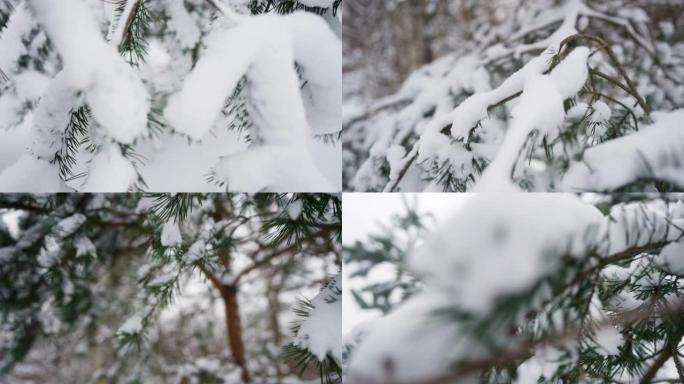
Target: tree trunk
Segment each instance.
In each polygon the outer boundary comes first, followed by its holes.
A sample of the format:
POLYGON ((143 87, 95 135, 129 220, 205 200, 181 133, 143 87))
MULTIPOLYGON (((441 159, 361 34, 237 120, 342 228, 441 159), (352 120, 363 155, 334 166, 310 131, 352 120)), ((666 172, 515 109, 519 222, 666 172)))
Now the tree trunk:
POLYGON ((242 336, 242 331, 237 294, 237 287, 231 286, 223 286, 221 290, 221 295, 224 301, 228 334, 228 339, 230 350, 236 364, 241 368, 242 374, 241 376, 244 383, 251 383, 251 376, 246 363, 245 348, 242 336))

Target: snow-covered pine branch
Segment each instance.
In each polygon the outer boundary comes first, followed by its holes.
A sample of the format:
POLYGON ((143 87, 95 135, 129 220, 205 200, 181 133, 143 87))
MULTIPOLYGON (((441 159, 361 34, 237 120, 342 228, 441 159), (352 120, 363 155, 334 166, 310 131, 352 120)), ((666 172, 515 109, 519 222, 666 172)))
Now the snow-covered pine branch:
POLYGON ((337 38, 321 18, 304 13, 298 13, 288 16, 268 15, 238 20, 236 25, 214 32, 208 41, 208 52, 199 60, 178 94, 172 96, 165 111, 165 117, 177 130, 194 138, 199 138, 205 135, 222 110, 226 99, 232 94, 240 79, 246 76, 252 109, 251 114, 257 128, 254 140, 259 143, 255 148, 224 158, 214 169, 216 179, 227 184, 229 189, 243 191, 282 190, 312 191, 333 189, 317 168, 308 141, 312 134, 325 135, 339 131, 341 124, 338 113, 341 109, 341 47, 337 38), (298 74, 295 69, 295 62, 301 67, 303 79, 309 84, 308 92, 302 94, 298 74), (254 165, 260 170, 258 176, 253 171, 254 165))
POLYGON ((316 297, 311 300, 301 299, 294 311, 302 318, 296 322, 292 328, 294 335, 292 342, 284 348, 284 354, 286 359, 296 364, 296 369, 305 370, 310 365, 315 365, 320 373, 321 383, 334 383, 342 381, 342 370, 343 350, 341 330, 342 314, 342 288, 341 273, 337 273, 319 293, 316 297))
MULTIPOLYGON (((582 382, 649 382, 655 378, 681 380, 674 368, 672 348, 681 348, 684 331, 682 319, 682 273, 681 244, 684 237, 684 204, 679 195, 652 195, 624 194, 580 196, 564 194, 479 194, 470 197, 451 219, 442 222, 436 230, 424 236, 425 244, 408 254, 409 271, 421 281, 419 291, 400 303, 394 302, 388 314, 357 326, 349 360, 345 368, 346 380, 363 383, 527 383, 572 380, 582 382)), ((383 237, 373 234, 364 247, 347 248, 347 266, 352 271, 364 268, 379 268, 377 261, 363 254, 362 249, 378 249, 374 242, 383 237)), ((368 281, 368 290, 380 290, 393 282, 381 283, 377 279, 368 281)), ((398 225, 390 231, 401 232, 406 229, 398 225)))
MULTIPOLYGON (((95 0, 69 0, 56 6, 50 2, 22 0, 2 3, 1 21, 8 26, 0 34, 0 66, 8 79, 0 84, 0 130, 3 154, 0 158, 0 191, 68 191, 189 190, 201 191, 244 190, 301 190, 332 191, 340 189, 339 154, 341 68, 339 39, 334 32, 340 21, 337 1, 311 4, 289 0, 267 1, 226 1, 188 0, 180 3, 157 0, 117 0, 114 4, 95 0), (191 104, 173 107, 174 113, 197 119, 202 134, 189 134, 183 125, 177 127, 164 119, 163 113, 170 99, 176 100, 184 80, 197 64, 221 49, 239 53, 229 65, 240 67, 240 60, 250 61, 256 46, 250 43, 252 35, 283 40, 278 48, 291 57, 287 69, 284 61, 274 61, 272 70, 263 59, 258 71, 219 71, 203 85, 207 90, 235 76, 239 82, 222 90, 224 98, 208 118, 192 108, 204 100, 196 97, 191 104), (224 169, 237 167, 244 173, 256 167, 281 180, 273 182, 226 183, 224 169), (289 103, 279 109, 296 128, 274 125, 273 100, 289 103), (262 167, 265 160, 247 150, 252 146, 259 153, 276 152, 280 157, 270 168, 262 167), (216 35, 233 34, 233 47, 217 46, 216 35), (286 83, 297 90, 277 88, 286 83), (246 28, 253 34, 245 38, 246 28), (274 151, 259 148, 274 146, 274 151), (259 92, 252 83, 260 83, 259 92), (272 140, 279 135, 286 140, 272 140)), ((249 172, 256 180, 260 172, 249 172)))
MULTIPOLYGON (((345 164, 344 177, 345 188, 361 191, 410 191, 437 190, 458 191, 520 188, 526 190, 644 189, 654 187, 667 190, 684 183, 672 170, 682 163, 675 144, 679 137, 676 129, 654 129, 668 134, 652 134, 636 159, 632 152, 609 153, 613 140, 658 126, 658 116, 674 118, 684 103, 682 88, 684 65, 676 52, 681 49, 671 22, 663 18, 669 4, 631 3, 627 7, 619 0, 607 2, 574 0, 556 2, 537 0, 523 4, 500 4, 494 16, 489 13, 490 5, 473 3, 460 9, 466 19, 450 28, 444 21, 441 27, 464 41, 453 52, 413 72, 396 93, 372 102, 355 95, 349 96, 344 115, 345 164), (555 87, 565 88, 560 100, 550 101, 551 84, 540 79, 552 79, 555 87), (600 178, 610 172, 614 177, 602 185, 600 178), (619 169, 612 164, 631 164, 619 169), (602 161, 610 157, 615 163, 602 161)), ((365 67, 353 69, 349 77, 363 79, 365 67)), ((362 59, 352 55, 349 66, 363 63, 362 59)), ((398 56, 405 47, 395 46, 398 56)))

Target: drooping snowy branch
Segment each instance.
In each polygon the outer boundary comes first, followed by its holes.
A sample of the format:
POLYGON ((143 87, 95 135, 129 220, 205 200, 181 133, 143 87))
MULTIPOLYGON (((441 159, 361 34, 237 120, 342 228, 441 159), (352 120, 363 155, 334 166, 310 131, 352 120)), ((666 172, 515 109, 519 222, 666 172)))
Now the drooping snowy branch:
POLYGON ((242 20, 237 26, 216 30, 208 40, 209 48, 185 82, 181 91, 172 97, 165 111, 166 118, 175 129, 195 139, 202 138, 222 111, 226 98, 232 94, 239 81, 246 75, 253 118, 257 130, 254 134, 257 144, 255 149, 226 157, 215 168, 217 178, 226 183, 231 190, 256 191, 265 190, 297 190, 301 191, 332 190, 315 165, 309 144, 312 135, 336 132, 340 128, 339 112, 341 104, 341 65, 339 41, 321 18, 303 12, 285 16, 265 15, 242 20), (295 63, 301 65, 303 78, 311 83, 308 90, 302 93, 295 63), (244 173, 256 163, 263 172, 260 178, 252 172, 244 173))
MULTIPOLYGON (((475 188, 486 189, 480 181, 485 170, 497 163, 501 167, 499 152, 504 151, 507 159, 504 171, 515 186, 527 190, 558 190, 564 188, 561 180, 570 167, 581 162, 586 149, 631 133, 641 125, 650 123, 652 106, 665 112, 682 106, 682 61, 672 57, 672 52, 680 50, 671 40, 671 30, 650 38, 647 32, 655 23, 643 9, 653 12, 662 6, 635 5, 624 10, 616 10, 600 2, 570 0, 550 6, 541 0, 500 11, 511 17, 493 22, 484 11, 487 5, 473 5, 473 20, 465 19, 473 30, 452 28, 465 41, 452 52, 413 72, 396 93, 371 103, 351 100, 345 114, 345 188, 360 191, 466 191, 475 188), (547 72, 569 59, 565 66, 582 77, 556 76, 556 85, 576 87, 577 91, 563 98, 565 116, 553 133, 539 131, 535 137, 525 135, 525 143, 510 144, 511 128, 520 128, 510 116, 521 115, 520 97, 528 78, 547 72), (568 57, 580 44, 590 49, 585 58, 578 60, 568 57)), ((391 48, 398 53, 408 49, 398 46, 391 48)), ((638 180, 633 184, 641 186, 649 180, 638 180)), ((539 107, 536 113, 541 115, 545 109, 539 107)))
POLYGON ((30 4, 64 61, 64 72, 67 85, 73 89, 83 91, 95 118, 105 130, 107 135, 124 144, 130 143, 145 131, 150 105, 149 96, 140 79, 118 53, 116 47, 107 43, 101 35, 100 30, 86 6, 77 0, 68 0, 57 3, 45 0, 31 0, 30 4))

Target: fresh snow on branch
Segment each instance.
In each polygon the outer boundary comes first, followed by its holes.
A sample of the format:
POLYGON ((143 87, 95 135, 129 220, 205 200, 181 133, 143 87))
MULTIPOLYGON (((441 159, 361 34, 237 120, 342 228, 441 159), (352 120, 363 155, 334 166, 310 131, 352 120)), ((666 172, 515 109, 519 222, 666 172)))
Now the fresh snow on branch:
MULTIPOLYGON (((638 382, 645 370, 630 370, 630 366, 649 367, 654 354, 662 353, 661 345, 671 337, 676 346, 681 344, 681 307, 681 264, 675 256, 681 254, 681 240, 684 236, 684 204, 679 195, 651 195, 491 194, 476 194, 468 198, 451 219, 441 222, 417 249, 397 249, 392 252, 408 252, 408 271, 420 281, 416 292, 404 290, 405 298, 384 316, 358 325, 355 329, 345 372, 347 380, 366 383, 477 383, 490 377, 506 378, 507 382, 526 384, 556 377, 581 369, 589 383, 598 376, 638 382)), ((372 234, 368 248, 350 248, 353 257, 348 264, 366 269, 376 267, 374 240, 383 238, 372 234)), ((400 279, 381 282, 358 272, 353 280, 357 285, 361 275, 368 280, 364 291, 381 293, 389 286, 400 283, 400 279)), ((391 239, 408 234, 408 226, 396 220, 398 234, 391 239)), ((399 259, 395 268, 403 268, 399 259)))
POLYGON ((101 35, 100 30, 90 11, 81 0, 67 0, 56 2, 49 0, 30 0, 30 4, 34 10, 39 20, 64 61, 64 70, 68 86, 84 92, 86 100, 89 104, 95 118, 106 131, 109 136, 127 145, 145 131, 150 104, 149 96, 139 77, 117 52, 117 47, 107 43, 101 35))
POLYGON ((314 157, 307 143, 312 133, 329 134, 338 130, 341 123, 337 116, 341 108, 341 47, 338 39, 321 18, 305 13, 296 13, 288 16, 265 15, 243 20, 236 26, 215 31, 209 39, 207 53, 200 59, 178 94, 173 95, 165 111, 165 117, 175 129, 196 139, 204 136, 223 109, 226 98, 232 94, 239 81, 246 76, 256 128, 255 138, 260 144, 253 150, 225 157, 215 169, 218 178, 226 183, 231 190, 256 192, 265 189, 277 191, 296 190, 301 191, 332 190, 314 163, 314 157), (311 82, 306 102, 310 116, 308 120, 298 74, 295 69, 295 62, 302 66, 302 78, 311 82), (245 173, 253 165, 258 165, 263 174, 245 173), (324 52, 312 51, 313 47, 320 47, 324 52))
POLYGON ((0 70, 0 191, 53 191, 114 192, 141 191, 336 191, 341 189, 341 38, 335 31, 342 19, 335 2, 305 4, 290 0, 269 3, 260 0, 172 1, 157 0, 104 2, 26 0, 6 9, 3 1, 0 17, 7 18, 7 28, 0 32, 0 70), (42 179, 32 185, 30 179, 42 179))
MULTIPOLYGON (((376 12, 384 12, 401 21, 384 27, 388 30, 351 33, 345 43, 352 54, 345 58, 345 75, 354 91, 344 102, 344 188, 348 190, 385 192, 499 190, 557 191, 602 189, 674 190, 683 182, 675 169, 682 168, 677 160, 634 155, 644 161, 637 172, 632 165, 619 170, 608 162, 591 159, 600 151, 602 160, 639 130, 648 130, 653 122, 684 107, 684 65, 681 40, 673 38, 670 23, 663 18, 671 5, 646 2, 617 2, 609 3, 591 0, 544 1, 536 0, 517 6, 513 3, 473 3, 466 14, 438 1, 431 6, 419 1, 383 10, 380 5, 371 8, 376 12), (408 61, 425 49, 434 53, 442 44, 448 46, 436 60, 429 54, 423 66, 404 74, 398 91, 374 100, 370 97, 393 66, 400 70, 398 63, 373 63, 358 47, 370 48, 361 34, 392 43, 385 51, 399 62, 408 61), (423 12, 424 19, 436 21, 432 30, 419 19, 402 20, 403 12, 423 12), (401 32, 414 28, 423 34, 411 39, 401 32), (587 173, 585 167, 591 167, 592 180, 575 180, 587 173), (395 43, 407 38, 416 47, 395 43), (608 173, 604 186, 599 179, 608 173)), ((650 148, 663 148, 680 139, 675 132, 658 137, 650 148)), ((352 0, 349 10, 356 12, 356 3, 352 0)), ((367 52, 368 57, 376 57, 379 53, 367 52)))

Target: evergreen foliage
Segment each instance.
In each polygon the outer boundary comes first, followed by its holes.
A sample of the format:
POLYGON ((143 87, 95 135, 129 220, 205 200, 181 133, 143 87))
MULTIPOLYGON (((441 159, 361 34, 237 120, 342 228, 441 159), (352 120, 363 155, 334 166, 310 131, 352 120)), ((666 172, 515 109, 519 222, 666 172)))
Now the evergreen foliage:
MULTIPOLYGON (((279 195, 145 194, 137 193, 106 195, 75 194, 37 195, 0 195, 0 305, 0 354, 2 358, 2 374, 12 374, 12 368, 26 360, 32 350, 41 349, 44 343, 68 342, 70 338, 82 338, 96 354, 103 347, 100 337, 116 346, 116 370, 88 370, 89 364, 82 362, 79 374, 86 380, 142 380, 155 377, 153 359, 160 313, 176 302, 189 278, 200 276, 211 283, 221 298, 269 274, 276 280, 302 279, 304 286, 315 283, 307 280, 326 271, 305 272, 309 261, 339 263, 334 259, 341 230, 341 202, 339 196, 283 194, 279 195), (17 217, 17 230, 10 230, 4 219, 9 213, 17 217), (292 204, 301 205, 301 215, 291 210, 292 204)), ((255 361, 261 358, 252 345, 235 349, 235 335, 231 334, 231 352, 235 365, 226 365, 230 372, 242 370, 245 382, 250 380, 250 370, 261 364, 283 366, 285 360, 255 361), (241 359, 255 359, 249 369, 241 359)), ((322 362, 322 368, 316 369, 324 378, 339 368, 322 362)), ((255 376, 265 379, 269 373, 254 371, 255 376)), ((231 319, 227 319, 229 330, 237 324, 231 319)), ((245 329, 240 339, 253 336, 245 329)), ((76 355, 69 358, 78 361, 76 355)))

